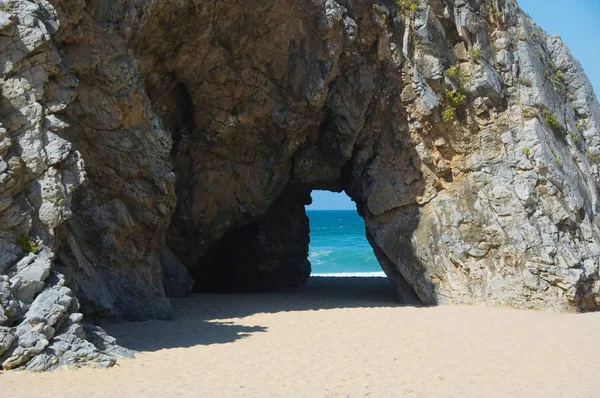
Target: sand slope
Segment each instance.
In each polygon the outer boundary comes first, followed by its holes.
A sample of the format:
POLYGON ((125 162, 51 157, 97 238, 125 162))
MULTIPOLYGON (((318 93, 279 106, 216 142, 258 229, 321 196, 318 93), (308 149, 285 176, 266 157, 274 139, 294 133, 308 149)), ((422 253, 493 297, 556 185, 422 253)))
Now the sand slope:
POLYGON ((493 308, 450 306, 427 308, 401 307, 396 304, 393 289, 384 278, 314 278, 304 291, 291 290, 259 295, 203 295, 175 301, 176 321, 109 325, 105 327, 125 346, 142 351, 136 360, 123 360, 118 367, 107 370, 62 370, 49 374, 5 373, 0 376, 1 397, 24 396, 71 397, 147 396, 178 397, 278 396, 343 397, 349 396, 466 397, 600 397, 600 313, 578 315, 546 313, 493 308))

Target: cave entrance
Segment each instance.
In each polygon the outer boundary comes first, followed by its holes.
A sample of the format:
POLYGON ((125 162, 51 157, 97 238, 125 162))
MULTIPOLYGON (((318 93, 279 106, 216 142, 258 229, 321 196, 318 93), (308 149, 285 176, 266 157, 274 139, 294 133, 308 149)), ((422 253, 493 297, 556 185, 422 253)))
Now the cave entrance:
POLYGON ((312 268, 311 275, 304 290, 307 297, 327 297, 326 306, 351 306, 358 305, 375 306, 399 304, 396 287, 383 271, 371 245, 366 237, 366 229, 364 220, 358 213, 355 204, 347 194, 328 191, 315 190, 311 192, 312 203, 305 208, 310 228, 310 240, 308 258, 312 268))
POLYGON ((199 293, 240 293, 261 292, 306 286, 310 289, 329 289, 348 292, 354 289, 364 295, 369 291, 373 292, 382 286, 389 292, 393 285, 386 277, 370 243, 367 239, 364 220, 358 213, 355 203, 344 193, 301 188, 288 188, 269 209, 266 214, 226 234, 208 255, 201 259, 200 264, 192 274, 196 282, 195 291, 199 293))
POLYGON ((360 305, 399 305, 396 286, 387 276, 370 243, 367 238, 365 222, 358 212, 355 204, 344 192, 340 193, 296 187, 286 189, 265 214, 227 233, 207 256, 201 259, 200 266, 192 274, 196 282, 194 290, 198 293, 253 293, 278 291, 276 297, 280 298, 290 294, 295 297, 295 308, 318 308, 360 305))
POLYGON ((346 194, 309 189, 304 186, 289 186, 268 209, 265 213, 229 231, 205 256, 201 257, 197 266, 190 271, 195 282, 194 291, 198 293, 255 293, 302 287, 311 291, 324 291, 337 297, 342 301, 357 295, 372 300, 389 301, 390 294, 405 304, 419 303, 412 289, 394 265, 370 238, 365 222, 354 204, 346 194))
POLYGON ((380 265, 374 254, 373 250, 365 235, 365 227, 363 219, 358 215, 354 202, 344 193, 316 190, 311 193, 312 203, 306 207, 306 213, 309 219, 310 229, 310 241, 308 258, 312 266, 311 276, 316 277, 386 277, 380 265))

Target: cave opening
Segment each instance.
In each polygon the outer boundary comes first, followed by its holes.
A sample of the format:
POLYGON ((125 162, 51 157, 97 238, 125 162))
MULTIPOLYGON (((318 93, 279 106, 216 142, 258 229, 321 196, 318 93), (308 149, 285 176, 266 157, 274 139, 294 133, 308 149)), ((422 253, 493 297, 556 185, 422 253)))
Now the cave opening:
POLYGON ((315 293, 327 296, 330 305, 341 305, 345 302, 358 302, 374 305, 398 304, 396 284, 389 276, 367 237, 367 230, 364 219, 359 214, 355 204, 346 193, 296 187, 287 189, 265 214, 227 233, 213 249, 200 260, 200 266, 192 271, 196 293, 256 293, 275 291, 299 294, 309 300, 315 293))
POLYGON ((351 303, 370 306, 393 305, 399 304, 396 286, 387 276, 377 258, 373 247, 367 238, 367 231, 364 219, 359 215, 356 205, 346 193, 321 190, 312 190, 311 195, 312 203, 305 207, 310 227, 310 239, 308 259, 311 264, 311 275, 307 282, 308 297, 313 296, 316 291, 326 297, 329 305, 347 306, 351 303))
POLYGON ((383 272, 370 244, 366 238, 364 221, 358 214, 355 203, 343 192, 339 193, 328 191, 315 190, 311 192, 312 203, 306 207, 306 212, 309 219, 310 229, 309 259, 312 269, 311 275, 318 277, 349 277, 353 276, 362 277, 386 277, 383 272))

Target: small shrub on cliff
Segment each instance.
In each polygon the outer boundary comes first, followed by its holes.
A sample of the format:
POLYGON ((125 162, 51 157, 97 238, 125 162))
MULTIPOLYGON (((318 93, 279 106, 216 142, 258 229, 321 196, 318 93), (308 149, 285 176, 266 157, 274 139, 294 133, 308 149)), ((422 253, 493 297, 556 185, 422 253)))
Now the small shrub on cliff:
POLYGON ((456 91, 452 91, 448 89, 445 90, 444 100, 445 106, 442 112, 442 118, 444 122, 449 122, 455 119, 456 115, 456 109, 464 105, 466 101, 466 97, 464 93, 460 90, 456 91))
POLYGON ((555 75, 550 78, 550 79, 555 87, 555 88, 558 92, 560 89, 561 78, 556 74, 555 75))
POLYGON ((561 165, 561 159, 558 155, 556 151, 552 150, 551 151, 552 155, 553 154, 556 165, 559 166, 561 165))
POLYGON ((550 110, 546 109, 543 112, 543 117, 545 124, 549 126, 554 132, 558 134, 563 134, 564 130, 559 119, 550 111, 550 110))
POLYGON ((454 65, 452 66, 446 70, 446 74, 449 78, 453 79, 457 77, 459 74, 458 66, 454 65))
POLYGON ((529 157, 530 153, 531 153, 530 148, 526 148, 528 147, 522 149, 522 153, 526 156, 529 157))
POLYGON ((576 134, 571 132, 570 134, 569 134, 574 144, 575 142, 575 144, 579 143, 579 136, 576 134))
MULTIPOLYGON (((564 75, 561 71, 557 71, 555 72, 557 73, 553 74, 551 72, 547 72, 545 76, 547 80, 551 82, 552 83, 555 90, 555 91, 560 92, 561 88, 562 78, 564 75)), ((547 60, 546 62, 552 62, 551 60, 547 60)))
POLYGON ((471 77, 470 75, 466 75, 460 72, 459 73, 459 82, 461 86, 462 87, 471 81, 471 77))
POLYGON ((15 6, 14 1, 10 0, 11 1, 1 2, 0 3, 0 11, 7 12, 9 12, 13 10, 14 6, 15 6))
POLYGON ((445 94, 446 101, 453 107, 456 108, 463 105, 466 101, 466 97, 462 92, 458 91, 453 91, 446 89, 445 94))
POLYGON ((522 110, 522 115, 527 121, 536 117, 536 113, 534 109, 530 107, 523 107, 522 110))
POLYGON ((465 75, 460 69, 459 65, 454 65, 450 67, 445 71, 446 76, 451 79, 458 79, 459 89, 460 92, 464 91, 464 85, 470 82, 471 78, 469 75, 465 75))
POLYGON ((407 10, 412 14, 414 14, 417 10, 419 4, 419 0, 395 0, 395 3, 398 9, 407 10))
POLYGON ((24 253, 37 253, 39 250, 37 246, 30 237, 24 234, 21 234, 17 236, 16 241, 17 244, 24 253))
POLYGON ((582 120, 580 120, 576 122, 576 127, 579 132, 583 132, 584 130, 584 123, 586 123, 582 120))
POLYGON ((447 105, 442 112, 442 118, 444 122, 449 122, 454 120, 455 118, 455 110, 452 106, 448 105, 447 105))
POLYGON ((481 58, 482 54, 482 52, 480 48, 474 47, 471 50, 471 56, 473 60, 478 60, 481 58))

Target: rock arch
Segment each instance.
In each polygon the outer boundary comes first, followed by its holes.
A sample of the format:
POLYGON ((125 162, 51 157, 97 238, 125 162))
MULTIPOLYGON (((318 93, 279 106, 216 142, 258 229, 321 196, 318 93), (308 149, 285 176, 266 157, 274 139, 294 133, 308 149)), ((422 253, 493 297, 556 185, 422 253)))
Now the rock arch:
POLYGON ((58 332, 83 345, 80 310, 89 317, 141 319, 170 317, 171 307, 165 294, 182 295, 190 288, 189 270, 199 286, 236 285, 221 274, 221 264, 229 264, 236 279, 266 288, 305 279, 305 257, 290 255, 305 250, 305 217, 300 210, 311 189, 344 190, 355 202, 380 263, 397 286, 409 286, 422 303, 475 303, 567 311, 597 310, 600 305, 600 230, 598 198, 600 149, 600 107, 582 68, 557 36, 547 36, 512 0, 421 0, 408 7, 397 1, 313 0, 196 1, 88 0, 19 0, 0 13, 2 86, 0 147, 0 348, 10 367, 25 366, 36 356, 35 369, 56 363, 46 347, 58 332), (260 279, 262 263, 276 270, 282 256, 295 258, 295 271, 260 279), (231 249, 239 249, 253 259, 244 268, 231 249), (14 334, 36 332, 36 348, 14 334), (63 305, 47 309, 47 296, 56 297, 63 305), (23 253, 35 243, 36 253, 23 253))
MULTIPOLYGON (((543 120, 526 120, 510 99, 528 95, 531 108, 543 108, 563 94, 520 86, 516 78, 536 80, 540 73, 525 66, 532 61, 527 45, 505 46, 506 40, 519 37, 518 25, 534 30, 529 20, 504 1, 490 6, 507 14, 503 21, 491 9, 476 2, 448 7, 436 1, 423 4, 413 13, 385 2, 375 4, 325 1, 307 5, 291 1, 257 2, 251 12, 234 5, 154 3, 146 15, 135 46, 152 106, 176 138, 172 154, 176 176, 177 205, 167 236, 167 245, 197 278, 215 263, 215 247, 231 248, 229 241, 249 243, 250 229, 274 228, 278 221, 271 216, 287 209, 289 228, 301 230, 302 218, 299 211, 310 189, 346 190, 366 222, 368 238, 389 275, 398 284, 410 285, 424 303, 481 302, 522 307, 571 309, 588 308, 593 276, 582 264, 594 262, 594 249, 576 249, 574 230, 547 230, 540 225, 585 224, 593 229, 595 209, 578 207, 595 201, 595 189, 586 188, 584 155, 575 149, 577 160, 566 169, 546 170, 547 156, 564 149, 545 128, 543 120), (539 185, 558 187, 568 173, 579 187, 553 196, 551 208, 566 210, 560 222, 549 212, 532 216, 532 209, 546 201, 539 185), (555 257, 561 252, 581 251, 580 260, 555 257), (450 107, 454 122, 442 120, 441 113, 450 107), (529 145, 536 148, 533 156, 524 154, 529 145), (447 92, 460 92, 466 99, 452 97, 447 92), (468 51, 481 47, 476 60, 468 51), (501 35, 492 32, 497 27, 505 27, 501 35), (459 65, 452 75, 447 74, 453 65, 459 65), (508 159, 501 154, 510 146, 508 159)), ((533 44, 553 54, 563 53, 561 44, 550 40, 533 44)), ((567 91, 581 78, 573 75, 567 91)))
MULTIPOLYGON (((150 100, 161 119, 175 137, 172 155, 176 176, 177 207, 167 235, 167 244, 189 270, 203 289, 241 289, 258 290, 281 285, 302 283, 306 276, 308 229, 303 207, 311 189, 345 190, 357 203, 360 214, 376 228, 375 217, 418 203, 418 197, 434 194, 427 188, 418 165, 420 161, 408 134, 408 115, 401 97, 405 72, 387 56, 378 61, 373 60, 382 44, 381 28, 372 18, 370 6, 360 4, 355 11, 367 17, 362 41, 357 41, 356 24, 349 11, 339 4, 301 5, 290 2, 264 3, 250 13, 233 5, 218 7, 210 12, 191 3, 183 3, 179 11, 173 12, 172 5, 158 4, 149 12, 136 47, 150 100), (256 269, 261 261, 265 268, 289 267, 298 269, 295 280, 260 281, 256 269), (200 8, 202 16, 215 15, 213 20, 201 23, 194 17, 200 8), (269 25, 256 25, 257 20, 269 20, 269 25), (180 43, 176 50, 165 43, 180 43), (280 258, 274 258, 266 252, 277 252, 280 258), (151 40, 157 35, 164 37, 164 41, 151 40), (387 85, 389 78, 401 84, 387 85), (284 231, 296 231, 285 236, 284 231)), ((418 218, 416 208, 402 211, 414 224, 405 223, 405 238, 418 218)), ((409 260, 411 250, 407 244, 399 253, 409 260)), ((388 267, 396 279, 403 279, 395 267, 388 267)), ((372 233, 372 245, 380 245, 372 233)))

